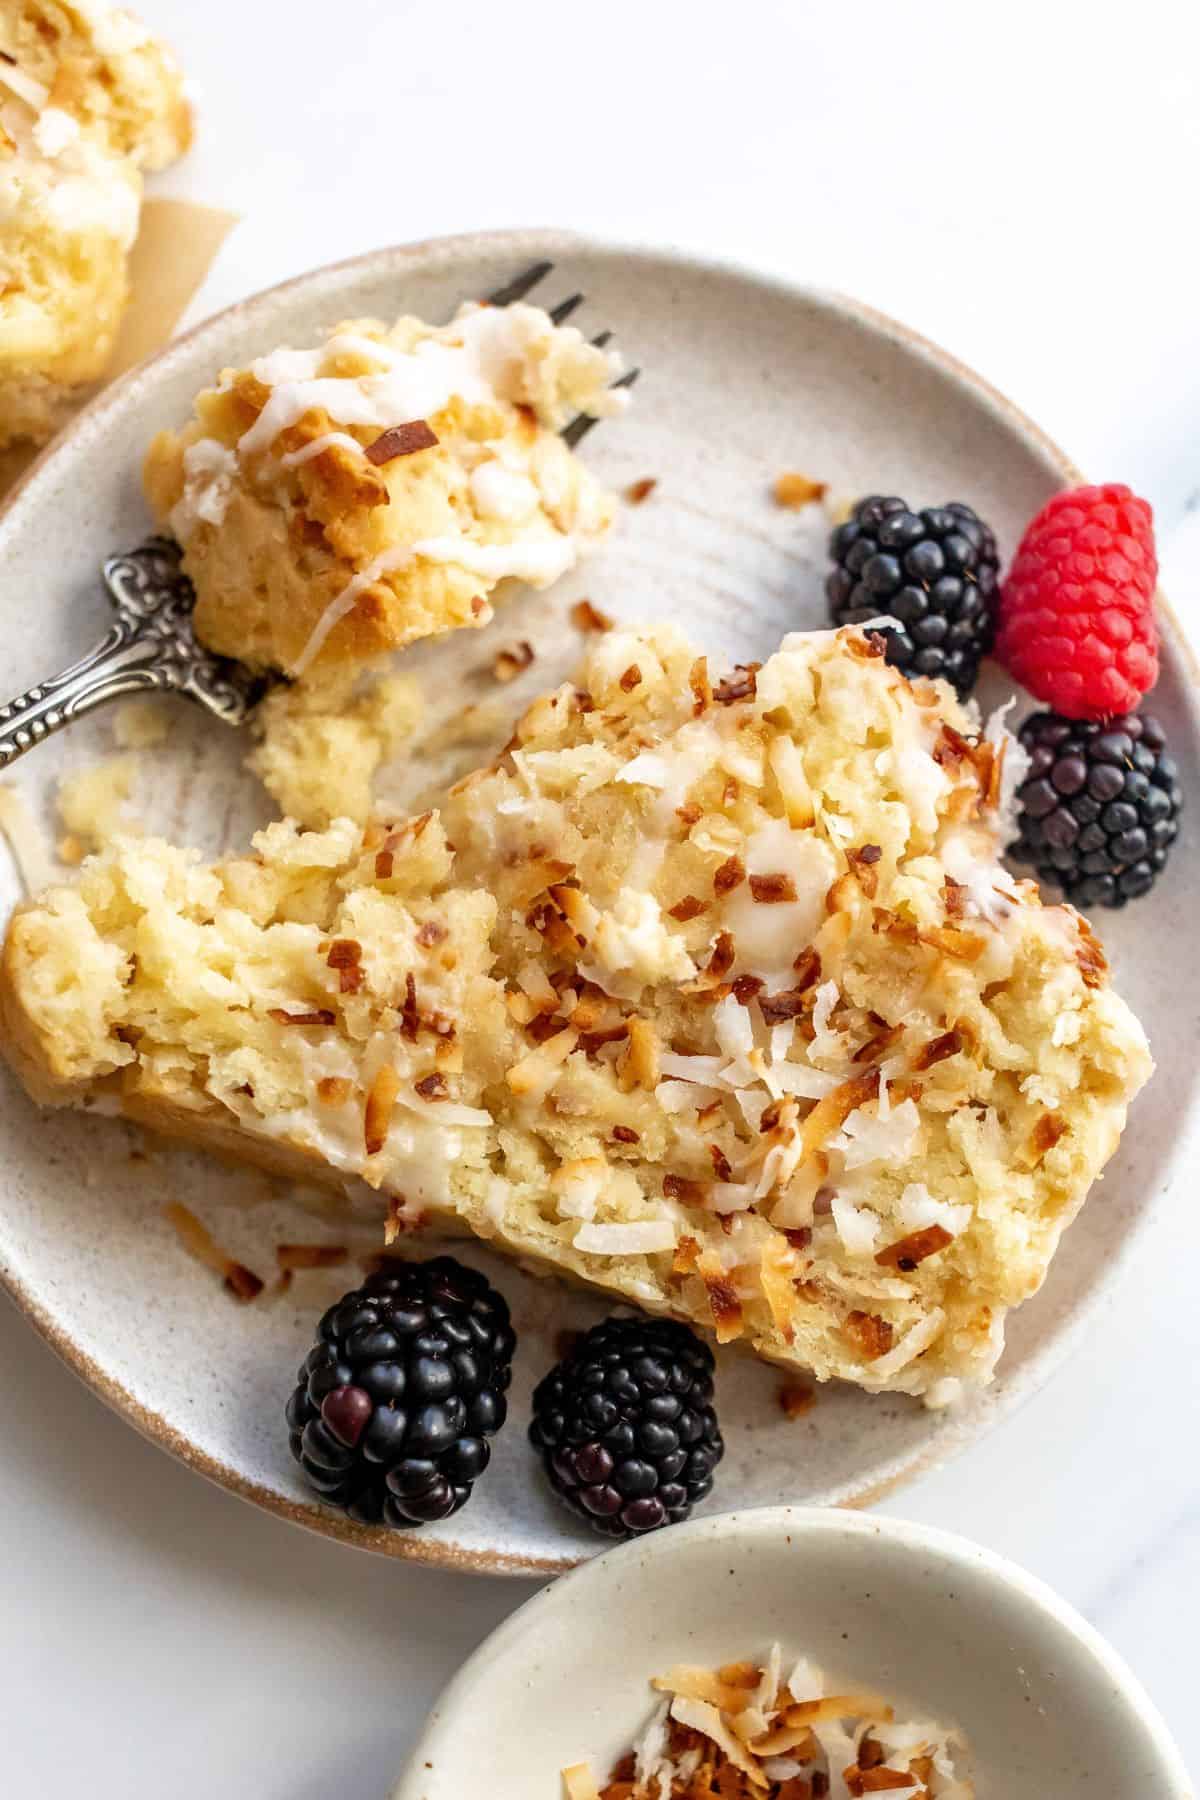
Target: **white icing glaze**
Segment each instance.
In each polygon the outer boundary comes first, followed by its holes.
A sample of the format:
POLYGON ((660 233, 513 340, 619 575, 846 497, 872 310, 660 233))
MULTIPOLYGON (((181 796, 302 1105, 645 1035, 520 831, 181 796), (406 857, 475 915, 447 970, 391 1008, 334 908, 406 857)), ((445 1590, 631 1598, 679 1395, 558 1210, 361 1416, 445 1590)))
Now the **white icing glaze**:
POLYGON ((464 538, 446 537, 418 540, 412 547, 413 554, 433 562, 457 565, 493 583, 514 577, 536 588, 548 587, 572 566, 577 556, 577 540, 564 534, 555 533, 550 536, 506 544, 478 544, 464 538))
POLYGON ((748 879, 725 899, 721 920, 734 937, 738 970, 753 972, 773 984, 791 972, 796 955, 811 942, 824 919, 825 897, 837 874, 837 865, 829 847, 811 831, 793 830, 784 820, 771 820, 748 838, 743 858, 748 875, 785 874, 792 879, 796 892, 796 900, 765 904, 755 900, 748 879))
POLYGON ((237 472, 237 460, 234 452, 213 438, 203 438, 189 445, 183 456, 184 494, 170 514, 171 530, 184 545, 200 520, 218 526, 223 520, 237 472))
POLYGON ((315 458, 329 448, 340 447, 355 455, 364 455, 363 446, 346 432, 332 431, 320 436, 296 451, 289 452, 280 459, 282 468, 291 468, 301 465, 315 458))
POLYGON ((326 607, 293 667, 292 674, 298 678, 310 666, 333 629, 352 609, 359 595, 386 573, 406 567, 412 560, 413 551, 405 546, 395 546, 375 558, 350 581, 326 607))
POLYGON ((273 389, 260 415, 238 444, 244 456, 261 452, 310 410, 323 409, 336 423, 370 425, 382 430, 417 419, 427 419, 445 409, 455 397, 472 406, 525 400, 536 352, 554 339, 557 328, 537 308, 466 308, 451 324, 418 341, 409 352, 347 331, 334 337, 325 347, 312 351, 279 350, 252 365, 252 374, 273 389), (377 365, 373 371, 352 376, 328 375, 321 373, 338 354, 367 357, 377 365))
POLYGON ((526 518, 539 507, 538 490, 528 476, 505 466, 500 460, 494 458, 479 465, 469 477, 469 488, 476 512, 483 518, 515 522, 526 518))

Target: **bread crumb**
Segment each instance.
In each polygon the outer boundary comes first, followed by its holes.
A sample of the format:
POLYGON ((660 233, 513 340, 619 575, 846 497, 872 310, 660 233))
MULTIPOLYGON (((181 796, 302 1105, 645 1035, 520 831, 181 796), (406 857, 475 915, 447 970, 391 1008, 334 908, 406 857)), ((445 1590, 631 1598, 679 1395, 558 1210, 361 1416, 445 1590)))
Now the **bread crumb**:
POLYGON ((780 507, 797 510, 823 499, 827 491, 827 484, 815 481, 802 473, 794 471, 785 471, 776 478, 773 489, 773 497, 780 507))
POLYGON ((814 1390, 808 1386, 797 1384, 783 1384, 778 1391, 778 1400, 781 1411, 790 1420, 798 1419, 812 1410, 816 1398, 814 1390))
POLYGON ((138 834, 138 827, 124 810, 133 791, 138 765, 135 757, 129 754, 99 760, 59 779, 56 800, 58 814, 68 836, 77 840, 86 852, 102 848, 115 836, 123 832, 138 834))
POLYGON ((625 496, 628 502, 633 505, 639 505, 649 498, 658 485, 658 479, 651 477, 643 477, 630 484, 625 491, 625 496))
POLYGON ((352 698, 352 685, 340 680, 279 688, 269 694, 259 707, 256 722, 263 739, 246 759, 246 767, 260 778, 285 815, 309 829, 324 829, 336 818, 350 818, 360 825, 370 816, 374 778, 379 768, 419 726, 424 709, 419 688, 413 677, 399 675, 376 678, 364 692, 352 698))

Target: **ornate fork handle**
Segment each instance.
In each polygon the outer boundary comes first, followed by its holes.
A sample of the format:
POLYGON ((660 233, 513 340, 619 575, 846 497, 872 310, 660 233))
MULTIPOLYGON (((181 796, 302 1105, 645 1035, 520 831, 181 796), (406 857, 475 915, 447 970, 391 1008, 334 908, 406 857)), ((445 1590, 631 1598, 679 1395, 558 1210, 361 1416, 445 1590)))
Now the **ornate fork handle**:
POLYGON ((102 704, 138 692, 176 693, 190 699, 230 725, 243 724, 266 684, 236 663, 213 655, 196 641, 192 626, 194 591, 181 569, 181 549, 169 539, 154 538, 127 555, 111 558, 104 566, 104 579, 117 617, 103 640, 75 664, 0 708, 0 768, 6 767, 49 735, 102 704))

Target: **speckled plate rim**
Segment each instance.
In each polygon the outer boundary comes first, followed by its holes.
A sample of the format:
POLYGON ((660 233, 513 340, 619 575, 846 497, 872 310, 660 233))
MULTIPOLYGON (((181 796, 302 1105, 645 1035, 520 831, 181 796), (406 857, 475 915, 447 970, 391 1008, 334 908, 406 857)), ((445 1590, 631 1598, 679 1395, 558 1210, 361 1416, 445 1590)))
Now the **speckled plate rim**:
MULTIPOLYGON (((1066 487, 1086 479, 1066 453, 1016 405, 970 367, 919 332, 863 302, 754 268, 736 259, 707 256, 676 246, 595 237, 555 228, 516 228, 449 235, 397 246, 386 246, 300 274, 235 303, 191 328, 99 394, 39 456, 0 505, 0 525, 19 512, 23 495, 81 429, 99 425, 130 388, 169 368, 185 350, 211 340, 215 352, 232 320, 243 322, 287 294, 352 271, 389 263, 399 271, 437 259, 508 256, 515 269, 543 258, 554 261, 582 252, 626 259, 674 262, 683 270, 739 279, 855 321, 964 388, 993 419, 1031 448, 1066 487)), ((586 1556, 542 1556, 471 1550, 444 1541, 359 1525, 331 1509, 292 1499, 240 1474, 235 1467, 201 1450, 161 1414, 147 1407, 78 1345, 10 1264, 3 1242, 0 1215, 0 1284, 46 1343, 105 1403, 145 1437, 225 1490, 295 1525, 361 1550, 465 1572, 500 1575, 558 1575, 593 1559, 586 1556)), ((1114 1289, 1131 1254, 1198 1135, 1195 1111, 1175 1148, 1160 1190, 1109 1264, 1103 1278, 1064 1312, 1056 1333, 995 1395, 992 1405, 894 1466, 883 1479, 873 1478, 841 1503, 843 1508, 869 1508, 908 1481, 943 1465, 1024 1404, 1074 1351, 1097 1309, 1114 1289)), ((1200 662, 1161 590, 1157 597, 1164 638, 1178 662, 1192 732, 1200 741, 1200 662)))
POLYGON ((775 1506, 733 1511, 693 1520, 672 1528, 668 1541, 660 1534, 615 1547, 532 1596, 484 1639, 441 1692, 390 1796, 390 1800, 420 1800, 423 1770, 444 1761, 442 1749, 449 1744, 451 1767, 456 1720, 470 1713, 479 1679, 507 1661, 520 1671, 529 1659, 522 1646, 539 1644, 547 1616, 567 1606, 589 1620, 589 1630, 604 1629, 604 1589, 627 1562, 644 1565, 669 1549, 675 1555, 686 1544, 708 1543, 724 1568, 737 1547, 778 1546, 779 1540, 871 1540, 912 1557, 922 1556, 959 1576, 973 1591, 981 1586, 1014 1594, 1024 1608, 1048 1621, 1057 1635, 1084 1655, 1099 1695, 1116 1692, 1141 1719, 1157 1759, 1165 1800, 1192 1800, 1194 1792, 1180 1748, 1138 1677, 1094 1626, 1051 1587, 1015 1563, 963 1536, 937 1528, 886 1517, 866 1519, 836 1508, 775 1506))

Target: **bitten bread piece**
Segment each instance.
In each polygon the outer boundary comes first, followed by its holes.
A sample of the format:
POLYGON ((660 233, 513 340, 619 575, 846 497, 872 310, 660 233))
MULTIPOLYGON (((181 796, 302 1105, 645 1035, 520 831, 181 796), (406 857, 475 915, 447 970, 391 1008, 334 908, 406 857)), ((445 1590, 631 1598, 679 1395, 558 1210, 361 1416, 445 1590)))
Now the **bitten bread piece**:
POLYGON ((181 432, 158 435, 145 463, 145 490, 162 526, 180 541, 197 594, 196 629, 211 649, 294 676, 341 671, 433 634, 488 622, 491 592, 508 577, 548 586, 608 530, 616 505, 555 433, 578 410, 598 415, 619 411, 627 395, 608 388, 619 361, 530 305, 464 307, 452 324, 436 329, 406 317, 389 329, 373 320, 341 324, 314 350, 281 349, 241 370, 227 370, 196 402, 195 417, 181 432))
POLYGON ((138 229, 142 170, 162 167, 187 148, 192 125, 179 71, 169 52, 128 13, 83 0, 13 0, 0 11, 0 217, 4 224, 0 266, 0 447, 20 440, 45 441, 107 367, 128 294, 127 253, 138 229))
POLYGON ((1103 955, 1084 920, 1003 872, 995 851, 1021 752, 999 726, 982 737, 945 687, 905 681, 857 629, 791 638, 769 663, 712 680, 705 661, 666 628, 600 639, 580 681, 536 702, 500 763, 463 783, 436 814, 365 834, 345 821, 307 836, 282 823, 259 835, 253 857, 212 868, 165 844, 127 841, 14 916, 0 988, 6 1051, 38 1099, 110 1108, 188 1138, 333 1181, 359 1176, 388 1197, 389 1231, 447 1215, 527 1263, 571 1275, 650 1311, 680 1315, 780 1362, 942 1402, 992 1374, 1007 1310, 1038 1289, 1060 1236, 1117 1142, 1128 1104, 1152 1066, 1140 1026, 1108 986, 1103 955))

